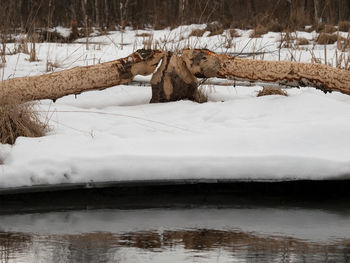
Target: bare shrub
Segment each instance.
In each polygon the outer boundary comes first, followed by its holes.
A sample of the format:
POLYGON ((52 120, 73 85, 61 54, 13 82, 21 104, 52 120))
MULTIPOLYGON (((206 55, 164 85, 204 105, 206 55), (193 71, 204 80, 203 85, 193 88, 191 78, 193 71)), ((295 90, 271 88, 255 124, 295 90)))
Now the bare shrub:
POLYGON ((280 88, 278 88, 270 86, 265 86, 261 91, 259 91, 258 95, 257 93, 257 97, 265 96, 270 95, 277 95, 288 96, 288 95, 285 91, 280 88))
POLYGON ((30 56, 29 59, 30 62, 38 61, 36 53, 36 46, 35 41, 33 42, 31 42, 31 47, 29 55, 30 56))
POLYGON ((198 37, 202 37, 203 35, 206 31, 206 29, 193 29, 190 34, 189 37, 193 36, 198 37))
POLYGON ((144 36, 143 38, 142 45, 143 43, 143 48, 146 49, 152 49, 153 38, 153 34, 149 34, 148 36, 144 36))
POLYGON ((259 24, 250 35, 251 38, 258 38, 267 33, 268 33, 268 31, 267 27, 263 26, 264 25, 259 24))
POLYGON ((17 53, 21 53, 28 54, 30 53, 28 47, 28 39, 26 38, 24 39, 20 39, 18 43, 17 42, 17 46, 15 46, 15 48, 14 52, 17 53))
POLYGON ((46 63, 46 72, 55 72, 53 71, 57 68, 61 68, 62 66, 60 62, 56 60, 54 61, 47 60, 46 63))
POLYGON ((71 20, 71 30, 72 30, 69 36, 69 41, 73 41, 77 39, 78 37, 79 39, 79 33, 77 21, 73 20, 71 20))
POLYGON ((281 32, 281 34, 279 48, 292 48, 293 46, 293 41, 294 39, 289 31, 285 31, 287 32, 281 32))
POLYGON ((217 22, 212 22, 214 23, 207 24, 206 29, 205 27, 205 31, 209 31, 210 32, 209 36, 212 36, 219 35, 223 34, 224 30, 223 25, 221 23, 217 22))
POLYGON ((42 30, 37 30, 36 35, 37 33, 37 39, 35 39, 35 41, 40 42, 49 42, 62 43, 66 43, 70 42, 69 38, 67 38, 63 36, 58 32, 55 30, 56 31, 42 30))
POLYGON ((234 38, 241 37, 241 36, 237 31, 236 29, 229 29, 229 33, 231 38, 234 38))
POLYGON ((209 37, 212 36, 219 35, 223 34, 224 30, 222 27, 221 29, 215 30, 217 31, 212 31, 210 32, 209 37))
POLYGON ((150 33, 138 33, 134 35, 137 37, 151 37, 154 35, 150 33))
POLYGON ((304 38, 298 38, 297 41, 297 45, 309 45, 310 44, 308 39, 304 38))
POLYGON ((349 33, 347 38, 343 38, 338 35, 337 42, 337 49, 344 52, 349 51, 350 47, 350 36, 349 33))
POLYGON ((273 20, 268 24, 267 28, 268 26, 268 31, 273 32, 282 32, 284 30, 284 26, 279 22, 277 20, 273 20))
POLYGON ((47 125, 41 122, 39 114, 34 109, 35 104, 31 103, 19 103, 14 102, 4 105, 0 106, 0 142, 4 144, 14 144, 17 138, 21 136, 28 137, 39 137, 44 135, 47 129, 47 125))
POLYGON ((325 27, 325 24, 323 23, 319 23, 315 25, 314 24, 313 29, 318 33, 319 33, 323 31, 325 27))
POLYGON ((330 34, 332 34, 337 31, 335 27, 332 25, 325 25, 323 30, 322 31, 322 32, 330 34))
POLYGON ((337 35, 324 33, 320 33, 316 41, 317 43, 318 44, 323 45, 334 44, 337 40, 338 39, 337 35))
POLYGON ((349 32, 350 30, 350 21, 343 21, 339 22, 338 26, 338 30, 344 32, 349 32))

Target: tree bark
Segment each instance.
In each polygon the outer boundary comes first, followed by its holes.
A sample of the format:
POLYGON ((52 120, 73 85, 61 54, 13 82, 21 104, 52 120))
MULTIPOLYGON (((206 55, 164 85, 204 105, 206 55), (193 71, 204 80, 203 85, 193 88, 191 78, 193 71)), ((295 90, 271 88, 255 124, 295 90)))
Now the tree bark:
POLYGON ((156 50, 139 50, 125 58, 100 64, 84 67, 79 67, 45 75, 12 79, 0 82, 0 105, 4 105, 9 101, 15 100, 21 102, 44 99, 50 99, 55 100, 66 95, 79 94, 85 91, 94 90, 100 90, 117 85, 129 83, 137 74, 144 75, 152 74, 161 59, 162 63, 151 79, 152 89, 152 102, 164 102, 185 99, 198 101, 197 81, 196 77, 207 78, 213 77, 249 81, 256 81, 293 86, 311 86, 326 92, 339 91, 350 96, 350 71, 340 69, 320 64, 303 63, 284 61, 269 61, 245 59, 227 55, 217 54, 208 50, 183 50, 181 57, 171 52, 164 52, 156 50))
POLYGON ((194 101, 198 101, 198 93, 197 89, 198 87, 197 78, 190 72, 182 58, 176 55, 169 51, 166 56, 163 57, 162 63, 157 71, 153 75, 151 80, 152 90, 152 96, 151 103, 175 101, 184 99, 188 99, 194 101))
POLYGON ((338 91, 350 95, 350 71, 336 68, 320 64, 303 63, 284 61, 269 61, 245 59, 227 55, 217 54, 208 50, 184 50, 182 57, 192 74, 197 77, 208 78, 212 77, 223 78, 229 78, 238 80, 259 81, 275 83, 292 86, 308 86, 316 88, 326 92, 338 91))
POLYGON ((113 61, 85 67, 77 67, 72 69, 39 76, 16 78, 0 82, 0 106, 14 99, 18 102, 25 102, 34 100, 49 99, 55 100, 66 95, 79 94, 85 91, 94 90, 100 90, 117 85, 125 84, 131 81, 135 75, 150 75, 156 68, 159 62, 163 58, 163 53, 159 51, 147 50, 139 50, 124 58, 113 61))

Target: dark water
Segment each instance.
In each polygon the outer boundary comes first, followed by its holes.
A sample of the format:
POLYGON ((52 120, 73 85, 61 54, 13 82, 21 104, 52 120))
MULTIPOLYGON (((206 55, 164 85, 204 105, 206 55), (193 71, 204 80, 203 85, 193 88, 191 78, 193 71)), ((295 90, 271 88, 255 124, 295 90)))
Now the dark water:
POLYGON ((0 262, 350 262, 350 211, 325 211, 317 209, 289 208, 211 208, 121 210, 117 209, 76 211, 68 211, 0 216, 0 262))
POLYGON ((112 195, 109 191, 102 199, 100 192, 89 196, 75 191, 70 194, 57 194, 58 199, 51 196, 31 195, 23 197, 19 206, 17 198, 0 198, 0 262, 225 262, 350 262, 350 203, 347 198, 337 198, 333 194, 331 200, 328 193, 322 198, 303 198, 296 201, 296 196, 281 197, 280 193, 266 199, 266 194, 251 197, 228 194, 220 195, 209 193, 209 188, 197 194, 174 191, 170 195, 167 187, 167 195, 157 193, 152 195, 154 188, 145 195, 132 196, 125 194, 112 195))

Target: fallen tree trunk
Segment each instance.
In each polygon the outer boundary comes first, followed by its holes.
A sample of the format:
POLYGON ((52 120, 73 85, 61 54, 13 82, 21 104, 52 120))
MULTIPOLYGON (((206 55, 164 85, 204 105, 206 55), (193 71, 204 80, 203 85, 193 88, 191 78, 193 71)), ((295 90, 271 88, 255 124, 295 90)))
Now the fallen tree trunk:
POLYGON ((23 102, 44 99, 50 99, 55 100, 66 95, 79 94, 85 91, 103 89, 117 85, 129 83, 137 75, 149 75, 155 70, 160 60, 163 60, 161 65, 152 78, 152 102, 164 102, 185 99, 198 101, 197 82, 195 77, 208 78, 215 77, 239 80, 258 81, 294 86, 309 86, 318 88, 325 92, 338 91, 350 95, 350 71, 335 68, 319 64, 302 63, 283 61, 268 61, 244 59, 222 54, 217 54, 208 50, 189 50, 184 50, 181 57, 169 52, 164 52, 156 50, 139 50, 125 58, 100 64, 84 67, 80 67, 40 76, 18 78, 0 82, 0 105, 4 105, 9 101, 23 102))
POLYGON ((160 51, 146 50, 138 50, 127 57, 113 61, 85 67, 78 67, 71 69, 44 75, 11 79, 0 82, 0 105, 4 105, 9 101, 24 102, 45 99, 50 99, 55 100, 66 95, 79 94, 85 91, 94 90, 100 90, 117 85, 129 83, 136 75, 148 75, 153 73, 164 54, 160 51))
POLYGON ((338 91, 350 95, 350 71, 336 68, 320 64, 303 63, 284 61, 269 61, 244 59, 222 54, 217 54, 208 50, 183 50, 182 57, 191 73, 197 77, 208 78, 213 77, 239 80, 258 81, 276 83, 291 86, 308 86, 316 88, 326 92, 338 91))

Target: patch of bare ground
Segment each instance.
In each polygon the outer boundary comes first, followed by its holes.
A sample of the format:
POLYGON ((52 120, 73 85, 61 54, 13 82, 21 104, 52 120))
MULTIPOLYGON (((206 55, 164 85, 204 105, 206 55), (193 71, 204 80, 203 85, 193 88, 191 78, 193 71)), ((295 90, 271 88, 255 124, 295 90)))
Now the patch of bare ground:
POLYGON ((288 96, 288 95, 283 89, 269 86, 265 86, 257 95, 257 97, 272 95, 277 95, 288 96))
POLYGON ((23 103, 19 104, 14 101, 13 102, 0 106, 0 142, 3 144, 14 144, 17 138, 21 136, 28 137, 39 137, 44 135, 47 130, 47 124, 43 123, 40 119, 39 113, 34 109, 35 105, 34 103, 23 103))

